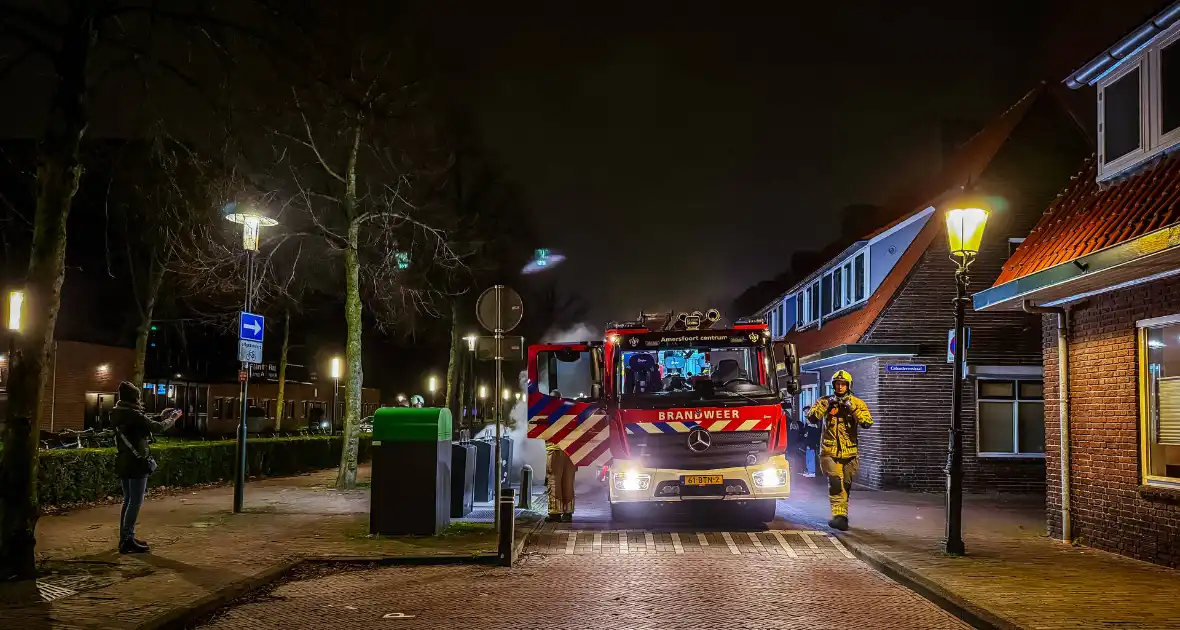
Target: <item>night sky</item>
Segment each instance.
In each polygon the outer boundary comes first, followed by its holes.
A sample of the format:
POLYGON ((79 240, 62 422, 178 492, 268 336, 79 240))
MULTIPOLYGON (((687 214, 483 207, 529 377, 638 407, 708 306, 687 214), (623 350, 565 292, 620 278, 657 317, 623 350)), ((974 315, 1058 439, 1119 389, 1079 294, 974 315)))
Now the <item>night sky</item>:
MULTIPOLYGON (((631 316, 640 309, 726 307, 734 295, 785 270, 794 250, 823 247, 837 235, 840 208, 853 203, 880 203, 939 166, 939 123, 944 120, 989 121, 1042 79, 1054 84, 1163 6, 1159 0, 1106 2, 1050 0, 859 2, 774 4, 698 2, 602 3, 489 3, 454 0, 419 0, 406 4, 403 22, 390 32, 410 31, 427 43, 439 76, 474 114, 488 150, 522 188, 548 246, 569 256, 553 273, 564 291, 578 294, 593 306, 592 323, 631 316)), ((46 101, 35 68, 18 77, 29 84, 6 83, 0 105, 0 137, 36 135, 46 101)), ((124 133, 136 108, 107 91, 94 94, 91 137, 124 133)), ((1092 126, 1093 90, 1069 93, 1080 120, 1092 126)))
MULTIPOLYGON (((805 9, 735 10, 736 3, 580 3, 576 16, 564 3, 489 5, 473 13, 468 2, 432 0, 413 17, 432 37, 449 75, 478 115, 487 143, 525 190, 549 245, 569 255, 565 266, 555 270, 565 289, 578 292, 593 305, 595 320, 630 316, 640 309, 722 306, 750 285, 784 271, 794 250, 821 247, 837 236, 839 209, 854 202, 884 203, 902 187, 940 166, 939 122, 944 119, 988 121, 1043 79, 1053 84, 1159 9, 1160 1, 1094 2, 956 2, 792 3, 805 9)), ((1071 96, 1080 118, 1091 124, 1093 91, 1071 96)))

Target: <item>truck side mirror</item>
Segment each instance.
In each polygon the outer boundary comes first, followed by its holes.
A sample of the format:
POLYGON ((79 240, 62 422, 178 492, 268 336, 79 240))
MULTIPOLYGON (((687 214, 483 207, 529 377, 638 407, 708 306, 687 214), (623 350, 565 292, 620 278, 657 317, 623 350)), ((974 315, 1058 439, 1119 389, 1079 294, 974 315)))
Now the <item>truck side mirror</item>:
POLYGON ((776 370, 780 376, 780 387, 791 395, 798 395, 802 389, 800 379, 801 368, 794 343, 783 342, 775 344, 776 370))

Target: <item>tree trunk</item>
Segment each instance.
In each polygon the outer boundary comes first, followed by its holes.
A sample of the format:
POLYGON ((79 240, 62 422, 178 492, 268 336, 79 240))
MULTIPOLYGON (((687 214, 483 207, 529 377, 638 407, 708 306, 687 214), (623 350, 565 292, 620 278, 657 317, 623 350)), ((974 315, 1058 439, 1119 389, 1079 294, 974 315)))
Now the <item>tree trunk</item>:
POLYGON ((462 377, 461 346, 466 343, 460 332, 459 309, 457 300, 452 302, 452 320, 450 346, 446 383, 445 405, 452 415, 453 422, 458 422, 460 415, 460 408, 461 402, 459 396, 460 389, 459 385, 462 377))
POLYGON ((26 281, 22 331, 16 336, 9 377, 7 417, 0 439, 5 446, 0 453, 0 579, 25 578, 35 575, 35 531, 39 510, 37 488, 39 422, 47 359, 52 346, 64 272, 68 216, 82 173, 78 150, 86 127, 86 72, 95 30, 90 15, 69 14, 62 50, 56 64, 59 78, 53 97, 46 130, 41 142, 35 178, 36 207, 33 238, 26 281))
POLYGON ((357 214, 357 164, 361 132, 360 122, 352 130, 353 140, 345 171, 345 189, 343 197, 343 208, 348 221, 347 245, 344 250, 346 290, 345 301, 345 314, 347 333, 345 358, 346 382, 342 456, 336 486, 340 489, 355 488, 359 453, 359 426, 363 379, 361 362, 362 352, 362 318, 359 276, 359 224, 357 214))
POLYGON ((289 309, 284 309, 284 333, 281 351, 278 375, 277 408, 276 410, 275 431, 281 432, 285 405, 285 391, 286 373, 288 362, 288 357, 290 326, 290 316, 289 309))
POLYGON ((154 315, 154 310, 165 273, 164 265, 158 263, 153 257, 150 270, 147 291, 141 312, 141 321, 137 329, 135 352, 135 358, 131 382, 142 388, 145 379, 146 367, 146 357, 152 322, 154 315))
POLYGON ((354 220, 349 226, 349 246, 345 250, 346 295, 345 312, 347 335, 345 358, 345 376, 344 442, 340 467, 337 480, 337 488, 348 489, 355 487, 358 461, 359 417, 362 384, 361 351, 362 315, 359 282, 359 265, 357 247, 358 226, 354 220))

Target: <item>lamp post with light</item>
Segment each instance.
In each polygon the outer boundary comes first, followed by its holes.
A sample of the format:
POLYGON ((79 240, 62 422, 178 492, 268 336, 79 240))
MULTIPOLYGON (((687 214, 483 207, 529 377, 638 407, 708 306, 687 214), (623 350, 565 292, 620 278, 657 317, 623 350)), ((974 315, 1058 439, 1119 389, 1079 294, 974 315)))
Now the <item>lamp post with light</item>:
POLYGON ((5 390, 9 389, 9 380, 11 376, 12 368, 16 358, 15 349, 16 336, 21 331, 25 293, 21 290, 13 290, 9 292, 7 303, 7 310, 5 320, 8 333, 8 350, 5 363, 6 372, 4 379, 5 390))
POLYGON ((428 382, 428 390, 430 394, 431 398, 431 403, 432 407, 437 407, 436 402, 437 380, 435 376, 430 376, 428 382))
MULTIPOLYGON (((254 257, 259 248, 259 235, 262 227, 271 227, 277 225, 277 221, 264 215, 249 207, 234 202, 225 205, 222 209, 224 219, 242 226, 243 247, 247 254, 246 288, 243 312, 250 312, 252 307, 252 298, 254 257)), ((238 433, 237 448, 238 459, 235 474, 234 499, 233 512, 238 513, 242 512, 243 505, 247 455, 246 451, 248 427, 247 421, 248 411, 248 379, 250 364, 242 360, 239 377, 240 383, 241 416, 238 433)))
MULTIPOLYGON (((487 389, 485 385, 480 385, 478 394, 480 405, 484 407, 482 411, 486 413, 486 407, 487 389)), ((477 409, 477 415, 481 410, 477 409)))
POLYGON ((335 425, 338 419, 338 396, 339 380, 341 376, 341 359, 338 357, 333 357, 330 363, 330 372, 334 382, 333 392, 331 424, 331 429, 330 433, 334 433, 335 425))
MULTIPOLYGON (((471 408, 473 409, 473 415, 477 415, 475 409, 477 404, 474 387, 476 374, 476 358, 474 354, 476 349, 478 337, 475 333, 470 333, 463 337, 467 344, 469 354, 467 358, 468 365, 467 376, 467 384, 459 389, 463 399, 459 403, 461 410, 466 404, 466 400, 468 396, 467 392, 470 391, 471 408)), ((470 426, 465 412, 461 423, 470 426)))
POLYGON ((955 332, 953 352, 952 420, 949 432, 947 475, 945 552, 959 556, 965 552, 962 531, 963 470, 962 451, 962 408, 961 393, 963 374, 963 357, 965 342, 964 322, 969 280, 968 272, 979 251, 989 212, 979 200, 962 200, 946 212, 946 225, 950 256, 956 264, 956 296, 954 300, 955 332))

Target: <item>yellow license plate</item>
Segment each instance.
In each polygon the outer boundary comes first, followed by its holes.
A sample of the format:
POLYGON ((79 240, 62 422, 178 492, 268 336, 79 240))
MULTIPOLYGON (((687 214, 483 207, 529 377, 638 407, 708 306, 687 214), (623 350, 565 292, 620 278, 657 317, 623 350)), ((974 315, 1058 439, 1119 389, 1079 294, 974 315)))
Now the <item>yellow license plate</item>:
POLYGON ((684 481, 685 485, 692 486, 719 485, 725 483, 722 475, 693 475, 691 476, 686 476, 684 481))

